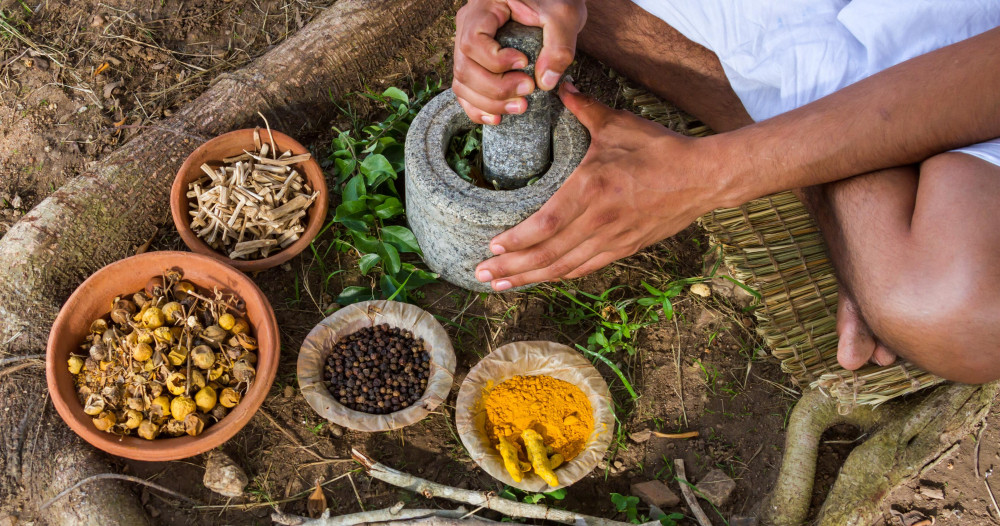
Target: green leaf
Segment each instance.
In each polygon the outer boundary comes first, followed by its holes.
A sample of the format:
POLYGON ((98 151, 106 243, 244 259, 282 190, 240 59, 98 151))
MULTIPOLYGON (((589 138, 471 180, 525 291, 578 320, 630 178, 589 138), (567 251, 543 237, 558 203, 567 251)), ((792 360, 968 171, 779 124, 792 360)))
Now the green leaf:
POLYGON ((337 181, 341 183, 352 175, 356 167, 356 161, 352 158, 345 159, 341 158, 335 158, 334 163, 336 173, 337 181))
POLYGON ((394 87, 390 87, 382 93, 383 97, 397 101, 402 104, 407 105, 409 104, 409 98, 407 94, 398 88, 394 87))
POLYGON ((356 201, 361 197, 366 195, 367 191, 363 177, 360 175, 356 175, 349 180, 345 186, 342 195, 343 201, 356 201))
POLYGON ((637 300, 637 304, 642 306, 646 306, 657 305, 661 302, 656 298, 649 297, 645 297, 637 300))
POLYGON ((396 248, 390 244, 386 243, 380 243, 378 247, 378 254, 386 266, 386 270, 390 275, 394 275, 398 273, 400 269, 401 263, 399 254, 396 248))
POLYGON ((342 306, 350 305, 351 304, 374 299, 374 293, 369 287, 351 286, 345 288, 335 300, 336 303, 342 306))
POLYGON ((399 285, 393 278, 388 275, 383 275, 379 281, 381 290, 384 298, 395 298, 399 289, 399 285))
POLYGON ((373 188, 385 180, 396 178, 396 173, 391 164, 385 156, 380 154, 372 154, 365 158, 360 165, 360 172, 364 175, 369 186, 373 188))
POLYGON ((382 237, 384 241, 393 245, 402 253, 414 253, 423 256, 417 241, 411 230, 405 227, 396 225, 382 227, 382 237))
POLYGON ((545 495, 554 499, 555 500, 563 500, 567 494, 566 488, 561 488, 550 492, 546 492, 545 495))
POLYGON ((524 497, 523 500, 526 503, 536 504, 544 499, 545 495, 541 493, 535 493, 533 494, 529 494, 524 497))
POLYGON ((673 318, 674 310, 671 302, 668 297, 664 297, 662 303, 665 319, 669 320, 673 318))
POLYGON ((393 141, 392 143, 385 146, 380 153, 388 160, 392 168, 397 175, 405 169, 404 150, 405 152, 403 145, 393 141))
POLYGON ((375 212, 378 217, 382 219, 389 219, 401 215, 404 211, 402 204, 399 199, 393 197, 389 197, 380 205, 375 208, 375 212))
POLYGON ((378 249, 379 241, 363 232, 356 231, 352 231, 351 235, 355 242, 355 247, 363 253, 377 253, 378 249))
POLYGON ((655 296, 660 296, 664 293, 661 291, 650 285, 644 281, 640 282, 644 288, 651 294, 655 296))
POLYGON ((362 257, 359 263, 360 270, 363 275, 367 275, 367 274, 377 263, 381 261, 380 255, 376 253, 369 253, 362 256, 362 257))

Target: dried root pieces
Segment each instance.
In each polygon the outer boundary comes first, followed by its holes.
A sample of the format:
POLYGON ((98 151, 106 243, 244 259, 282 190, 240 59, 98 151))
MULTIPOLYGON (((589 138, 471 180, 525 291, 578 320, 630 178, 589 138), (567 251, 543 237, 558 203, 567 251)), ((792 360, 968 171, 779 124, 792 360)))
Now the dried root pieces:
POLYGON ((261 142, 259 130, 255 130, 255 151, 223 159, 220 166, 201 165, 201 169, 206 175, 189 184, 191 227, 195 234, 215 249, 226 254, 232 259, 248 259, 265 258, 297 241, 305 230, 307 211, 320 194, 311 188, 306 179, 294 166, 311 158, 310 154, 292 155, 289 150, 279 154, 268 141, 261 142))

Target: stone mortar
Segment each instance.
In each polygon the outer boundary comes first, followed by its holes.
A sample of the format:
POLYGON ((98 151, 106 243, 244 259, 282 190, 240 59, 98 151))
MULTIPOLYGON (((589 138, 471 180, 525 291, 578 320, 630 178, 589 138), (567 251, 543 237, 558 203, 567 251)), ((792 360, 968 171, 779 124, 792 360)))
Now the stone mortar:
POLYGON ((450 168, 445 158, 449 140, 461 131, 470 129, 475 126, 462 109, 450 88, 437 96, 422 109, 409 128, 405 145, 405 185, 408 222, 420 245, 427 265, 445 280, 460 287, 475 291, 491 291, 489 284, 475 280, 474 270, 479 263, 490 257, 489 242, 495 236, 521 222, 540 208, 558 189, 583 158, 589 146, 589 134, 582 124, 557 100, 551 109, 554 126, 551 133, 553 158, 548 170, 533 184, 513 190, 492 190, 479 187, 463 179, 450 168))
MULTIPOLYGON (((552 104, 558 99, 554 93, 536 89, 527 96, 527 110, 521 114, 503 115, 500 125, 483 125, 483 170, 487 180, 500 189, 508 190, 523 187, 533 178, 543 173, 551 161, 552 104)), ((502 47, 518 49, 528 57, 528 66, 521 71, 534 78, 535 63, 542 46, 542 29, 510 21, 500 28, 495 38, 502 47)))

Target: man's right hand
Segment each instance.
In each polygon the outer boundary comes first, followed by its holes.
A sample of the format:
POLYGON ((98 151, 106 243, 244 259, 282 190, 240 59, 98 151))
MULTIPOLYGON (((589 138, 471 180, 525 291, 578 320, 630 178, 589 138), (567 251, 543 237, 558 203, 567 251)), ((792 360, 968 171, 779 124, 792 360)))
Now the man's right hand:
POLYGON ((584 26, 587 11, 584 0, 470 0, 457 13, 456 24, 453 89, 463 109, 474 122, 482 124, 499 124, 502 114, 522 114, 528 106, 525 97, 537 87, 547 91, 553 89, 574 58, 577 36, 584 26), (536 63, 534 79, 521 71, 511 71, 526 67, 528 58, 522 53, 512 48, 501 48, 495 37, 497 30, 510 19, 526 25, 543 28, 543 46, 536 63))

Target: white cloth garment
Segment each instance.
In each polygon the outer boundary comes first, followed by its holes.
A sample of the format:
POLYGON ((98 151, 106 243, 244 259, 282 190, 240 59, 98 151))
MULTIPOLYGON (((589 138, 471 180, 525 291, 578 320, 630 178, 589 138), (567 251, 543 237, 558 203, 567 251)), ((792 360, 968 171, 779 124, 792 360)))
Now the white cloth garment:
MULTIPOLYGON (((981 33, 1000 25, 1000 0, 631 0, 636 4, 676 29, 686 37, 716 53, 733 88, 754 121, 763 120, 799 107, 901 62, 981 33)), ((955 150, 1000 165, 1000 143, 997 139, 955 150)))

